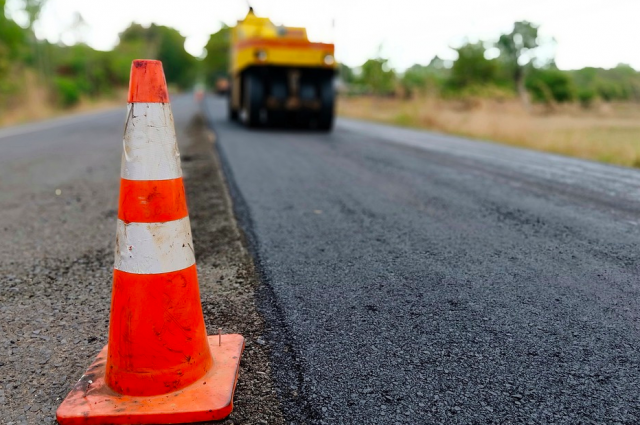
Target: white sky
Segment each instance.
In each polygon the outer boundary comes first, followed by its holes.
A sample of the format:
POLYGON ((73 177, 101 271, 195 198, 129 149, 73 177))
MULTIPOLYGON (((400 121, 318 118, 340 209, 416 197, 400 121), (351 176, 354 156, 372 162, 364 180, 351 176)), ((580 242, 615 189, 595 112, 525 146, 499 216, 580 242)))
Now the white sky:
MULTIPOLYGON (((382 56, 390 59, 390 64, 401 71, 415 63, 426 64, 436 54, 447 59, 456 59, 450 47, 459 45, 464 38, 495 40, 501 32, 508 31, 515 20, 527 20, 540 24, 540 34, 547 38, 553 37, 557 40, 556 61, 561 70, 592 66, 609 68, 621 63, 627 63, 640 70, 640 23, 640 0, 424 0, 249 0, 258 15, 270 17, 275 23, 296 26, 306 26, 311 40, 336 42, 336 58, 350 66, 358 66, 381 50, 382 56)), ((117 35, 133 21, 145 24, 155 23, 174 27, 187 37, 186 48, 192 54, 199 55, 210 34, 218 30, 221 22, 232 25, 247 12, 247 0, 110 0, 106 1, 68 0, 48 0, 37 28, 38 34, 54 42, 61 40, 71 44, 76 38, 70 29, 76 13, 80 13, 88 25, 82 36, 87 43, 97 49, 108 50, 117 43, 117 35)), ((8 6, 11 11, 22 0, 9 0, 8 6)))

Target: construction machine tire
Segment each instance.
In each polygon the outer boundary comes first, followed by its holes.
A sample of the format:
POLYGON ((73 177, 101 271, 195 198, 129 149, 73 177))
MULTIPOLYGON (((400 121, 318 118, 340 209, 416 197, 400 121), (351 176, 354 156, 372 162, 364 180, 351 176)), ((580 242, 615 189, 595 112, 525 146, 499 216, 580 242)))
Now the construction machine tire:
POLYGON ((320 111, 318 115, 317 126, 318 130, 325 131, 331 131, 333 127, 335 110, 335 91, 333 85, 333 79, 329 77, 323 79, 320 84, 319 91, 320 91, 319 95, 321 103, 320 111))
POLYGON ((243 104, 244 112, 244 119, 247 126, 252 127, 257 127, 261 125, 261 114, 263 109, 264 99, 264 84, 260 76, 252 72, 247 72, 244 77, 244 100, 243 104))

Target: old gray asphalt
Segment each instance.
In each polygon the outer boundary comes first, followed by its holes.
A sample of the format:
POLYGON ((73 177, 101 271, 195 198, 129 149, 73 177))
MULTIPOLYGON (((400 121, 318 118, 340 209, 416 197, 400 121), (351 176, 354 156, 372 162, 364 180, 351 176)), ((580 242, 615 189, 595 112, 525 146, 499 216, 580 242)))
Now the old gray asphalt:
POLYGON ((260 293, 261 309, 273 326, 268 336, 285 409, 292 422, 380 424, 407 423, 638 423, 640 419, 640 289, 638 253, 640 205, 640 171, 599 164, 430 133, 341 119, 332 134, 277 131, 249 131, 226 121, 224 100, 209 99, 208 103, 239 215, 266 285, 260 293))
MULTIPOLYGON (((126 117, 124 104, 119 109, 59 119, 0 130, 0 278, 0 424, 55 424, 55 409, 107 341, 115 227, 117 212, 123 125, 126 117)), ((199 109, 190 96, 183 96, 172 102, 179 141, 188 144, 187 126, 199 109)))

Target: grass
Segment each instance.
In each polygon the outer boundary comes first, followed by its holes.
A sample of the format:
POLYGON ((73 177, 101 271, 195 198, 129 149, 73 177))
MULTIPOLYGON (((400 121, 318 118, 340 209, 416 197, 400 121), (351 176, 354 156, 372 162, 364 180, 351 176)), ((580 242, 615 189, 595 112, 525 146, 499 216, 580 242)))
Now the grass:
POLYGON ((82 99, 79 104, 69 108, 62 109, 54 107, 45 103, 36 104, 30 108, 27 104, 22 104, 18 107, 7 111, 0 111, 0 128, 2 127, 28 123, 63 116, 78 114, 91 111, 97 111, 118 106, 126 105, 126 96, 124 100, 120 99, 116 100, 112 99, 88 100, 82 99))
POLYGON ((599 104, 587 109, 574 105, 562 105, 551 108, 536 106, 530 111, 525 110, 517 100, 445 100, 437 98, 422 98, 412 99, 361 97, 341 97, 338 103, 339 114, 348 117, 370 120, 402 126, 426 129, 493 141, 510 145, 620 165, 640 167, 640 104, 599 104))
POLYGON ((126 91, 123 89, 115 91, 112 97, 96 100, 92 100, 84 98, 76 105, 70 108, 61 108, 52 103, 48 92, 43 85, 38 83, 37 79, 33 73, 27 72, 24 76, 24 89, 20 91, 19 97, 9 106, 4 109, 0 109, 0 127, 26 123, 60 116, 110 108, 119 105, 126 105, 126 91))

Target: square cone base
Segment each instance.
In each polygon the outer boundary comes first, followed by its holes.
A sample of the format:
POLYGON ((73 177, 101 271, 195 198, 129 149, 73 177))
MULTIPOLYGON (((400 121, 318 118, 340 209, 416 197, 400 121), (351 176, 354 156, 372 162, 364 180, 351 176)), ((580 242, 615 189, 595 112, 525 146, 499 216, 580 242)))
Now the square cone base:
POLYGON ((238 376, 240 357, 244 347, 244 339, 240 334, 223 335, 219 345, 218 336, 209 336, 208 340, 214 363, 212 368, 204 377, 179 391, 157 396, 129 396, 116 393, 105 384, 105 367, 107 355, 106 345, 57 410, 57 419, 60 425, 91 424, 172 424, 198 422, 223 419, 229 415, 233 408, 233 396, 238 376))

